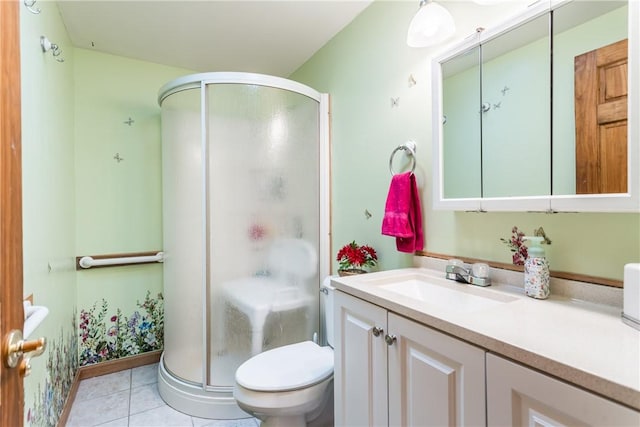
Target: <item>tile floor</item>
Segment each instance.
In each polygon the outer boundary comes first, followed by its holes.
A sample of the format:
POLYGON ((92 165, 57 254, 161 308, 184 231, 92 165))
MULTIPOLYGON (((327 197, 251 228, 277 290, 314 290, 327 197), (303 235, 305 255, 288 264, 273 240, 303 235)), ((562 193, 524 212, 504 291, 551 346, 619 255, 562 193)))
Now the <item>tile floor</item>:
POLYGON ((93 426, 108 427, 159 427, 163 426, 186 427, 256 427, 260 424, 253 418, 235 420, 216 420, 193 417, 180 412, 166 405, 159 395, 157 388, 157 364, 153 364, 106 375, 81 380, 66 427, 89 427, 93 426))

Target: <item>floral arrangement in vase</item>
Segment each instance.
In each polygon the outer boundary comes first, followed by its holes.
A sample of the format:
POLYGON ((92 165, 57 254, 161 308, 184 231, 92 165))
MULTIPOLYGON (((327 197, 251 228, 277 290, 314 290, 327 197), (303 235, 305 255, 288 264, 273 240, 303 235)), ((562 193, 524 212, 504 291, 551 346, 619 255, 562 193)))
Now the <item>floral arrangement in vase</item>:
POLYGON ((338 272, 340 276, 355 274, 366 273, 365 267, 366 268, 375 266, 377 262, 377 253, 371 246, 365 245, 358 245, 354 240, 352 242, 344 246, 338 251, 336 260, 339 262, 339 267, 338 272))
POLYGON ((528 255, 527 247, 524 243, 523 239, 525 235, 522 231, 519 231, 517 226, 512 227, 512 235, 510 239, 499 238, 500 240, 508 246, 513 254, 512 255, 512 261, 514 265, 523 265, 528 255))
MULTIPOLYGON (((512 261, 514 265, 523 265, 528 256, 528 249, 524 242, 525 233, 519 230, 517 226, 512 227, 512 235, 510 239, 500 238, 500 240, 508 246, 513 254, 512 255, 512 261)), ((551 241, 545 233, 542 227, 534 230, 533 235, 544 238, 542 243, 550 245, 551 241)))

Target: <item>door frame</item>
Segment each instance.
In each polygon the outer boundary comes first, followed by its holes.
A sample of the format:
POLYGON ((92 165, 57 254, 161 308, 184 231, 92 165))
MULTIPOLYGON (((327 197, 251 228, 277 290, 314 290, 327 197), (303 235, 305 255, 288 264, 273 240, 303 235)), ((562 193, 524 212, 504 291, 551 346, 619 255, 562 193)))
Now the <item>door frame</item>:
MULTIPOLYGON (((5 338, 8 332, 14 329, 23 330, 23 309, 22 208, 21 151, 21 90, 20 67, 20 3, 16 0, 5 1, 0 0, 0 27, 2 31, 0 35, 0 337, 3 356, 6 349, 5 338)), ((24 395, 23 382, 18 369, 7 368, 3 361, 0 365, 0 425, 22 427, 24 419, 24 395)))

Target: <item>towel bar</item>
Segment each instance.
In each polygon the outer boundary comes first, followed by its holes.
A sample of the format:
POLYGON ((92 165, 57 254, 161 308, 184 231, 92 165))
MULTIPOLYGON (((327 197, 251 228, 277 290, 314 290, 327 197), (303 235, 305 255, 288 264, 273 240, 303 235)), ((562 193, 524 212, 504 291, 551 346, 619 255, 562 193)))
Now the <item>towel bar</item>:
POLYGON ((393 157, 399 150, 403 150, 408 152, 408 154, 412 161, 411 172, 412 174, 415 170, 416 164, 415 154, 416 150, 416 144, 413 140, 409 140, 404 144, 400 145, 393 150, 390 157, 389 162, 389 169, 392 176, 396 174, 393 170, 393 157))

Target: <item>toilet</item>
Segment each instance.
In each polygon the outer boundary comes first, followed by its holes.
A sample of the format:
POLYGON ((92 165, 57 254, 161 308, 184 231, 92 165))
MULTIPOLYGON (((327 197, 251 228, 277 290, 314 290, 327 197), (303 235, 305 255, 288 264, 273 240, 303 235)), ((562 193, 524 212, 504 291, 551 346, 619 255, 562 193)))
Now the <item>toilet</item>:
POLYGON ((277 348, 261 353, 244 362, 236 371, 233 395, 239 405, 244 411, 261 420, 261 426, 268 427, 329 426, 333 425, 333 369, 334 365, 333 342, 333 293, 335 289, 330 285, 330 277, 326 277, 320 289, 322 302, 321 322, 325 330, 327 345, 321 346, 312 341, 306 341, 277 348))

